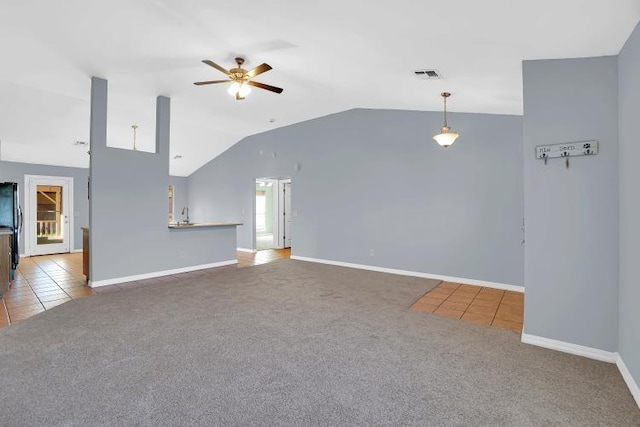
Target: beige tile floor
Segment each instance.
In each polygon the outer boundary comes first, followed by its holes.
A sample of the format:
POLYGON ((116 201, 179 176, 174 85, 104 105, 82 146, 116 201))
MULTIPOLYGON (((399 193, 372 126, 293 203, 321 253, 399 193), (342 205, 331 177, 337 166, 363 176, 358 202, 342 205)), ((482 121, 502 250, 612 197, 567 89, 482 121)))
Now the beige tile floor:
POLYGON ((10 290, 5 293, 3 300, 0 304, 0 327, 10 324, 29 317, 68 301, 92 295, 95 293, 85 284, 85 278, 82 272, 82 254, 58 255, 22 258, 16 272, 16 276, 10 290))
MULTIPOLYGON (((106 292, 111 292, 133 287, 144 286, 169 280, 174 276, 167 276, 159 278, 92 289, 86 285, 85 277, 82 273, 82 254, 64 254, 22 258, 16 272, 16 276, 11 288, 0 301, 0 327, 4 327, 74 299, 82 298, 106 292)), ((290 257, 290 249, 282 250, 268 250, 260 251, 254 254, 241 252, 237 254, 239 268, 262 264, 290 257)), ((202 271, 184 274, 206 274, 206 270, 202 271)))
POLYGON ((520 333, 522 332, 523 316, 524 294, 518 292, 506 291, 483 287, 447 282, 441 282, 437 287, 428 292, 411 306, 411 310, 428 312, 473 323, 493 326, 511 330, 520 333))

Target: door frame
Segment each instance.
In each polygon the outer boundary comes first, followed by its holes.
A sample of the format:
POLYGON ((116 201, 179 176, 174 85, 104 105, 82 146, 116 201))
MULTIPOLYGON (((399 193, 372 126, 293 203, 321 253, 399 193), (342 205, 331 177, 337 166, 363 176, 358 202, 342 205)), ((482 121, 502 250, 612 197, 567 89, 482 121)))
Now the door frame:
POLYGON ((31 180, 62 180, 67 181, 68 193, 66 198, 68 207, 69 241, 69 249, 68 253, 74 252, 74 182, 74 178, 65 176, 54 176, 30 175, 24 174, 25 184, 23 195, 24 195, 24 218, 23 227, 24 249, 24 256, 32 256, 32 249, 31 233, 34 233, 31 217, 34 213, 31 208, 31 180))
POLYGON ((291 222, 293 222, 293 201, 291 197, 291 190, 289 196, 291 199, 290 212, 286 212, 285 207, 286 203, 285 186, 288 183, 291 189, 292 182, 291 178, 288 178, 279 180, 279 202, 278 207, 279 211, 278 216, 279 227, 278 240, 278 248, 292 248, 286 245, 286 240, 290 240, 290 237, 285 240, 287 232, 291 236, 291 230, 286 227, 286 218, 291 218, 291 222))
POLYGON ((278 232, 276 237, 274 233, 274 238, 276 241, 273 247, 277 249, 282 249, 286 247, 283 239, 285 230, 285 222, 283 214, 284 212, 285 202, 283 194, 284 194, 284 186, 286 183, 291 184, 292 182, 291 178, 279 178, 277 184, 278 188, 277 219, 277 228, 278 232))

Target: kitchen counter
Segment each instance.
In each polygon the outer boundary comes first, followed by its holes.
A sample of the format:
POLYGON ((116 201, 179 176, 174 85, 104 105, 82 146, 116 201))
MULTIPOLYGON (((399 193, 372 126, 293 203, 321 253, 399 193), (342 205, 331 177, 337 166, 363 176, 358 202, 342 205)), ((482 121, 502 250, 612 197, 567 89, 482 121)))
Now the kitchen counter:
POLYGON ((12 229, 10 228, 0 227, 0 235, 12 235, 13 233, 12 229))
POLYGON ((242 225, 244 223, 228 222, 209 222, 207 223, 173 223, 168 225, 168 229, 190 229, 197 228, 218 227, 225 227, 242 225))

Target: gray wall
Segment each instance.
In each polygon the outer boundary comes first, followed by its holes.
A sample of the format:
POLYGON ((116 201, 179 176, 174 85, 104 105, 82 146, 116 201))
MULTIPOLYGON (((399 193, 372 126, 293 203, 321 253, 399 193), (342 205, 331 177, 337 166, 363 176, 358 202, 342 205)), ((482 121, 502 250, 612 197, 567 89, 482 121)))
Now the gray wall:
MULTIPOLYGON (((0 182, 17 182, 19 186, 21 203, 24 209, 25 198, 24 191, 24 175, 58 176, 72 177, 74 181, 74 213, 73 217, 74 241, 71 250, 82 250, 82 227, 89 225, 89 207, 87 185, 89 174, 89 169, 13 162, 0 161, 0 182)), ((188 205, 187 177, 170 176, 170 184, 175 186, 176 210, 188 205)), ((21 233, 21 242, 24 242, 24 235, 21 233)), ((25 252, 23 246, 20 252, 25 252)))
POLYGON ((610 351, 617 351, 618 257, 618 172, 617 57, 582 59, 525 61, 523 67, 524 89, 524 186, 526 229, 525 278, 526 295, 524 332, 530 334, 610 351), (567 170, 562 159, 550 159, 547 165, 534 157, 535 145, 591 140, 599 140, 600 152, 598 156, 573 158, 567 170))
POLYGON ((450 123, 462 136, 451 148, 441 149, 431 138, 442 125, 442 113, 430 112, 356 109, 289 126, 246 138, 189 176, 189 197, 195 220, 239 220, 246 225, 239 228, 238 247, 253 248, 252 239, 255 179, 261 177, 292 177, 293 215, 292 251, 294 255, 519 285, 523 285, 523 248, 521 244, 521 222, 523 217, 522 148, 522 117, 516 116, 466 114, 451 114, 450 123))
MULTIPOLYGON (((73 221, 74 241, 71 246, 71 250, 78 249, 82 249, 82 234, 81 227, 88 225, 89 217, 89 207, 87 196, 87 181, 89 174, 89 169, 67 167, 51 166, 45 165, 0 161, 0 182, 17 182, 19 185, 19 192, 20 202, 24 210, 25 201, 24 186, 24 175, 31 175, 56 176, 72 177, 74 181, 74 204, 73 221)), ((20 239, 21 245, 20 252, 24 254, 24 233, 21 233, 20 239)))
POLYGON ((167 204, 167 189, 170 182, 169 173, 169 141, 170 99, 165 97, 158 97, 156 132, 157 147, 156 154, 106 147, 107 81, 95 77, 92 81, 91 120, 90 138, 91 146, 91 189, 90 212, 91 278, 93 282, 231 260, 235 260, 236 236, 235 227, 173 230, 168 229, 167 204))
POLYGON ((638 142, 638 119, 640 115, 640 24, 635 30, 620 54, 618 67, 619 85, 619 143, 620 159, 619 172, 620 194, 620 251, 619 310, 619 352, 636 382, 640 384, 640 311, 637 306, 640 299, 640 289, 638 259, 640 252, 640 201, 639 194, 640 172, 637 163, 640 159, 640 146, 638 142))

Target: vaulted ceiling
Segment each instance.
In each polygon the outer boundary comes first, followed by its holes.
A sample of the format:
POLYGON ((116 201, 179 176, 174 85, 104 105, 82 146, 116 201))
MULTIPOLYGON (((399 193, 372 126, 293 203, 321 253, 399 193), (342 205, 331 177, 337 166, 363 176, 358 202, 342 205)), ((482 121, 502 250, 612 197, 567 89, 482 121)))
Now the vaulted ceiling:
MULTIPOLYGON (((319 2, 277 0, 245 3, 196 0, 62 0, 3 1, 0 5, 0 153, 3 160, 88 167, 87 147, 73 146, 74 141, 89 141, 90 76, 109 79, 108 145, 119 147, 132 147, 132 124, 138 124, 138 148, 152 150, 155 125, 155 97, 160 94, 172 97, 171 173, 186 176, 246 136, 293 123, 356 107, 440 111, 442 90, 454 93, 448 104, 452 111, 509 114, 522 114, 521 60, 529 59, 616 55, 640 18, 640 3, 636 0, 597 1, 589 0, 486 1, 468 0, 433 1, 397 0, 390 2, 327 0, 319 2), (281 95, 255 89, 245 101, 235 101, 222 85, 195 87, 192 82, 224 78, 222 74, 200 62, 205 57, 229 68, 235 56, 247 57, 246 69, 267 61, 274 69, 255 80, 285 88, 281 95), (437 68, 445 78, 431 81, 417 80, 414 69, 437 68)), ((428 130, 427 140, 437 130, 428 130)))

